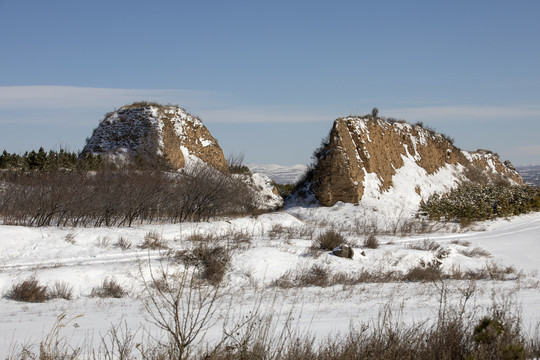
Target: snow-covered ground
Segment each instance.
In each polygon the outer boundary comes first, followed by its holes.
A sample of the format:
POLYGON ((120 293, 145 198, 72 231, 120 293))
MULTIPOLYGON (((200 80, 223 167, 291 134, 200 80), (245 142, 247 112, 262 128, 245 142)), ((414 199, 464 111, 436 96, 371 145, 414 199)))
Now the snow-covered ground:
MULTIPOLYGON (((29 303, 10 300, 3 296, 0 300, 0 358, 12 353, 25 344, 36 344, 44 339, 60 314, 74 320, 61 329, 61 336, 73 343, 97 348, 112 326, 121 325, 143 336, 143 331, 157 332, 143 306, 145 295, 140 274, 148 274, 148 260, 155 269, 165 255, 197 246, 192 235, 212 235, 218 243, 227 243, 234 248, 223 283, 226 304, 219 310, 238 315, 250 310, 259 298, 264 311, 280 314, 291 310, 298 330, 307 331, 319 338, 338 332, 345 332, 357 324, 376 319, 382 310, 392 308, 399 312, 402 321, 420 321, 434 319, 439 308, 440 286, 437 282, 398 281, 349 285, 339 284, 322 287, 315 286, 284 288, 271 286, 273 281, 287 275, 292 278, 316 265, 331 274, 344 274, 352 278, 363 272, 406 272, 422 263, 428 263, 437 257, 437 251, 425 250, 426 244, 435 243, 445 250, 441 259, 443 272, 478 270, 488 266, 502 268, 513 266, 516 271, 509 271, 504 280, 479 280, 470 303, 487 309, 497 299, 511 298, 518 304, 522 312, 526 329, 540 323, 540 213, 476 224, 472 231, 451 227, 431 233, 402 236, 392 235, 392 224, 402 219, 389 217, 382 210, 367 223, 362 221, 372 209, 346 204, 339 204, 330 208, 312 208, 290 207, 285 211, 250 217, 225 219, 208 223, 193 223, 153 225, 127 228, 36 228, 0 226, 0 294, 6 295, 14 285, 34 274, 42 284, 52 286, 56 281, 65 282, 73 287, 73 300, 50 300, 44 303, 29 303), (337 229, 352 244, 355 254, 353 259, 339 258, 326 251, 318 252, 309 248, 318 234, 330 228, 337 229), (129 292, 128 296, 119 299, 91 297, 92 289, 99 286, 105 278, 114 278, 129 292), (377 235, 381 246, 376 249, 363 248, 367 225, 387 230, 387 235, 377 235), (170 251, 139 248, 148 234, 159 237, 170 251), (477 248, 488 251, 476 256, 471 255, 470 251, 477 248), (121 249, 120 242, 131 245, 130 249, 121 249)), ((469 280, 446 280, 449 303, 458 304, 462 299, 462 293, 469 285, 469 280)), ((221 334, 221 328, 217 325, 208 332, 209 341, 221 334)))

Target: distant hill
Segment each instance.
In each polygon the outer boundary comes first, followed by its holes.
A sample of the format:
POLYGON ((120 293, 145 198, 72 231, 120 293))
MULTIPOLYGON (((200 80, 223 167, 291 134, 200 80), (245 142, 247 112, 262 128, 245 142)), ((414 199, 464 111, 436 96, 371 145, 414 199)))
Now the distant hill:
POLYGON ((529 166, 516 166, 516 169, 522 177, 525 183, 526 184, 532 186, 540 186, 540 165, 531 165, 529 166))
POLYGON ((296 183, 300 179, 307 169, 306 165, 299 164, 290 166, 284 166, 273 164, 246 164, 252 172, 257 173, 263 174, 269 177, 278 184, 289 184, 296 183))

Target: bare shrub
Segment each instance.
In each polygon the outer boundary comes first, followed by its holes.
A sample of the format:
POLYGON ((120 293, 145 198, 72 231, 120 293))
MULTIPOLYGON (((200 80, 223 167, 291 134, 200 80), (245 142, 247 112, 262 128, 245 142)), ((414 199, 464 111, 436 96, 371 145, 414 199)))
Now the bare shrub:
POLYGON ((471 242, 470 241, 458 240, 453 240, 451 243, 455 245, 457 245, 467 247, 471 246, 471 242))
POLYGON ((116 244, 114 245, 125 251, 131 249, 132 245, 131 241, 122 236, 121 235, 118 239, 116 244))
POLYGON ((27 302, 38 303, 47 301, 49 298, 48 289, 46 285, 40 285, 39 281, 34 274, 23 281, 18 283, 14 284, 11 289, 6 296, 8 299, 23 302, 27 302))
POLYGON ((470 165, 468 166, 467 166, 464 172, 465 177, 468 181, 473 183, 485 185, 489 183, 489 178, 485 171, 480 166, 470 165))
POLYGON ((144 238, 143 242, 139 247, 142 249, 156 250, 163 249, 167 249, 168 247, 166 243, 162 237, 158 232, 154 230, 147 233, 144 238))
MULTIPOLYGON (((105 336, 102 336, 101 340, 103 347, 105 359, 112 359, 127 360, 137 358, 132 354, 135 349, 140 349, 141 344, 136 342, 136 337, 137 331, 133 331, 128 328, 127 324, 124 320, 123 326, 119 324, 112 325, 110 329, 105 336)), ((143 359, 146 358, 143 353, 143 359)))
POLYGON ((468 249, 459 249, 458 252, 463 255, 469 257, 477 258, 480 257, 491 257, 491 254, 487 251, 479 247, 474 247, 476 248, 468 249))
POLYGON ((296 277, 296 282, 300 287, 312 286, 325 287, 330 284, 330 275, 328 270, 322 266, 315 263, 312 267, 305 269, 299 273, 296 277))
POLYGON ((337 247, 342 244, 347 244, 346 240, 342 234, 334 230, 328 230, 317 237, 315 241, 316 246, 322 249, 331 251, 337 247))
POLYGON ((68 171, 57 169, 53 171, 33 171, 29 172, 9 171, 2 174, 3 185, 0 189, 0 219, 6 224, 33 226, 130 226, 137 223, 151 223, 163 220, 172 222, 195 221, 206 221, 213 217, 219 216, 250 213, 256 208, 253 193, 242 181, 232 176, 228 176, 201 162, 202 163, 174 174, 163 171, 150 163, 137 169, 118 167, 108 167, 89 174, 84 168, 68 171))
POLYGON ((97 240, 96 241, 97 246, 105 248, 107 248, 109 247, 111 243, 111 239, 107 236, 98 236, 97 240))
POLYGON ((74 232, 70 232, 64 236, 64 240, 69 243, 71 244, 75 244, 75 234, 74 232))
POLYGON ((316 258, 320 256, 323 252, 319 245, 312 242, 311 244, 306 250, 304 254, 306 255, 304 256, 308 256, 316 258))
POLYGON ((241 248, 246 249, 250 247, 252 242, 252 235, 248 232, 244 230, 234 230, 232 229, 219 237, 228 243, 228 247, 232 249, 236 249, 241 248))
POLYGON ((212 234, 193 233, 188 236, 187 241, 198 243, 203 242, 213 242, 215 239, 213 234, 212 234))
POLYGON ((202 340, 207 330, 216 322, 215 315, 219 308, 222 295, 219 287, 205 285, 196 279, 193 270, 188 270, 180 273, 170 274, 167 268, 162 264, 157 270, 150 267, 150 279, 146 278, 140 267, 140 273, 147 295, 144 302, 147 313, 155 324, 168 335, 168 339, 156 339, 155 352, 162 354, 163 358, 186 359, 190 358, 198 342, 202 340), (155 284, 159 279, 160 285, 155 284))
POLYGON ((221 283, 225 275, 230 259, 230 255, 229 250, 225 247, 214 243, 200 242, 190 251, 185 250, 177 252, 175 258, 183 262, 187 266, 194 266, 200 269, 201 277, 205 279, 213 285, 216 286, 221 283))
POLYGON ((280 238, 283 238, 287 232, 285 227, 283 225, 279 224, 273 224, 271 228, 268 233, 269 238, 273 240, 280 238))
POLYGON ((465 273, 466 278, 480 280, 484 279, 502 281, 510 279, 514 279, 522 277, 522 273, 517 271, 515 267, 511 266, 502 266, 492 261, 486 263, 484 267, 479 269, 473 270, 469 270, 465 273))
POLYGON ((371 234, 364 240, 363 245, 364 247, 372 249, 376 249, 379 248, 380 244, 377 238, 374 234, 371 234))
POLYGON ((60 299, 71 300, 73 296, 73 286, 70 285, 66 282, 61 282, 57 281, 49 288, 49 292, 48 294, 49 298, 54 299, 60 299))
POLYGON ((91 292, 91 297, 108 298, 121 298, 127 295, 127 291, 112 277, 108 277, 103 280, 102 284, 98 287, 94 287, 91 292))
POLYGON ((250 174, 251 172, 249 168, 244 164, 244 160, 245 156, 244 153, 230 153, 227 157, 227 163, 229 168, 229 172, 232 174, 250 174))
POLYGON ((332 284, 332 277, 327 269, 321 265, 315 264, 310 267, 301 269, 295 274, 289 271, 284 273, 278 278, 271 282, 271 286, 282 288, 304 287, 311 286, 325 287, 332 284))
POLYGON ((424 260, 420 260, 420 264, 408 270, 403 279, 407 281, 419 281, 423 282, 428 281, 434 281, 438 279, 441 279, 443 275, 441 267, 442 263, 437 259, 433 259, 432 261, 426 262, 424 260))
POLYGON ((440 249, 441 245, 436 242, 432 240, 426 239, 425 239, 421 242, 417 242, 409 244, 408 245, 407 247, 414 250, 429 251, 435 252, 440 249))

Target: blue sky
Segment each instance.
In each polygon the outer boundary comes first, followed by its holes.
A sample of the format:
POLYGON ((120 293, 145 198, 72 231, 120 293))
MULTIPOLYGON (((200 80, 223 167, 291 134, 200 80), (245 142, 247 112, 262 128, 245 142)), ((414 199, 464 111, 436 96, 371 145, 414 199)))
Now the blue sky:
POLYGON ((376 106, 382 115, 422 122, 455 138, 456 145, 469 150, 487 147, 515 164, 540 163, 540 1, 440 1, 152 1, 124 0, 67 1, 0 0, 0 149, 18 152, 40 147, 79 150, 105 113, 133 101, 146 100, 178 104, 191 113, 200 116, 227 154, 245 152, 247 162, 288 165, 310 162, 310 155, 330 129, 333 120, 341 116, 369 113, 376 106))

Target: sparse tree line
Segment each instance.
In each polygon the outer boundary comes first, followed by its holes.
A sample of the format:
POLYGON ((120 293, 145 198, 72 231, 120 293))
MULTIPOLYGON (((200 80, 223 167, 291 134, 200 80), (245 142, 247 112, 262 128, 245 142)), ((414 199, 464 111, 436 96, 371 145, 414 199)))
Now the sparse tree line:
POLYGON ((33 150, 29 152, 28 151, 21 155, 13 153, 8 153, 5 149, 0 156, 0 169, 30 171, 49 171, 61 169, 77 170, 98 170, 104 167, 103 158, 99 155, 94 155, 90 153, 81 156, 77 153, 68 151, 61 149, 58 151, 51 150, 47 153, 41 146, 38 151, 33 150))
POLYGON ((58 169, 47 171, 4 171, 0 176, 0 221, 4 224, 31 226, 130 226, 136 223, 154 223, 160 221, 176 222, 191 221, 204 221, 219 215, 246 213, 254 210, 252 193, 243 182, 227 176, 204 164, 199 164, 181 172, 173 173, 157 169, 110 168, 96 171, 58 169))
POLYGON ((463 223, 468 223, 474 221, 481 221, 493 218, 517 215, 533 211, 540 211, 540 188, 536 188, 524 186, 505 186, 484 184, 484 185, 469 183, 452 190, 446 194, 440 195, 436 193, 429 197, 427 201, 423 201, 420 206, 420 212, 433 220, 459 221, 463 223))

